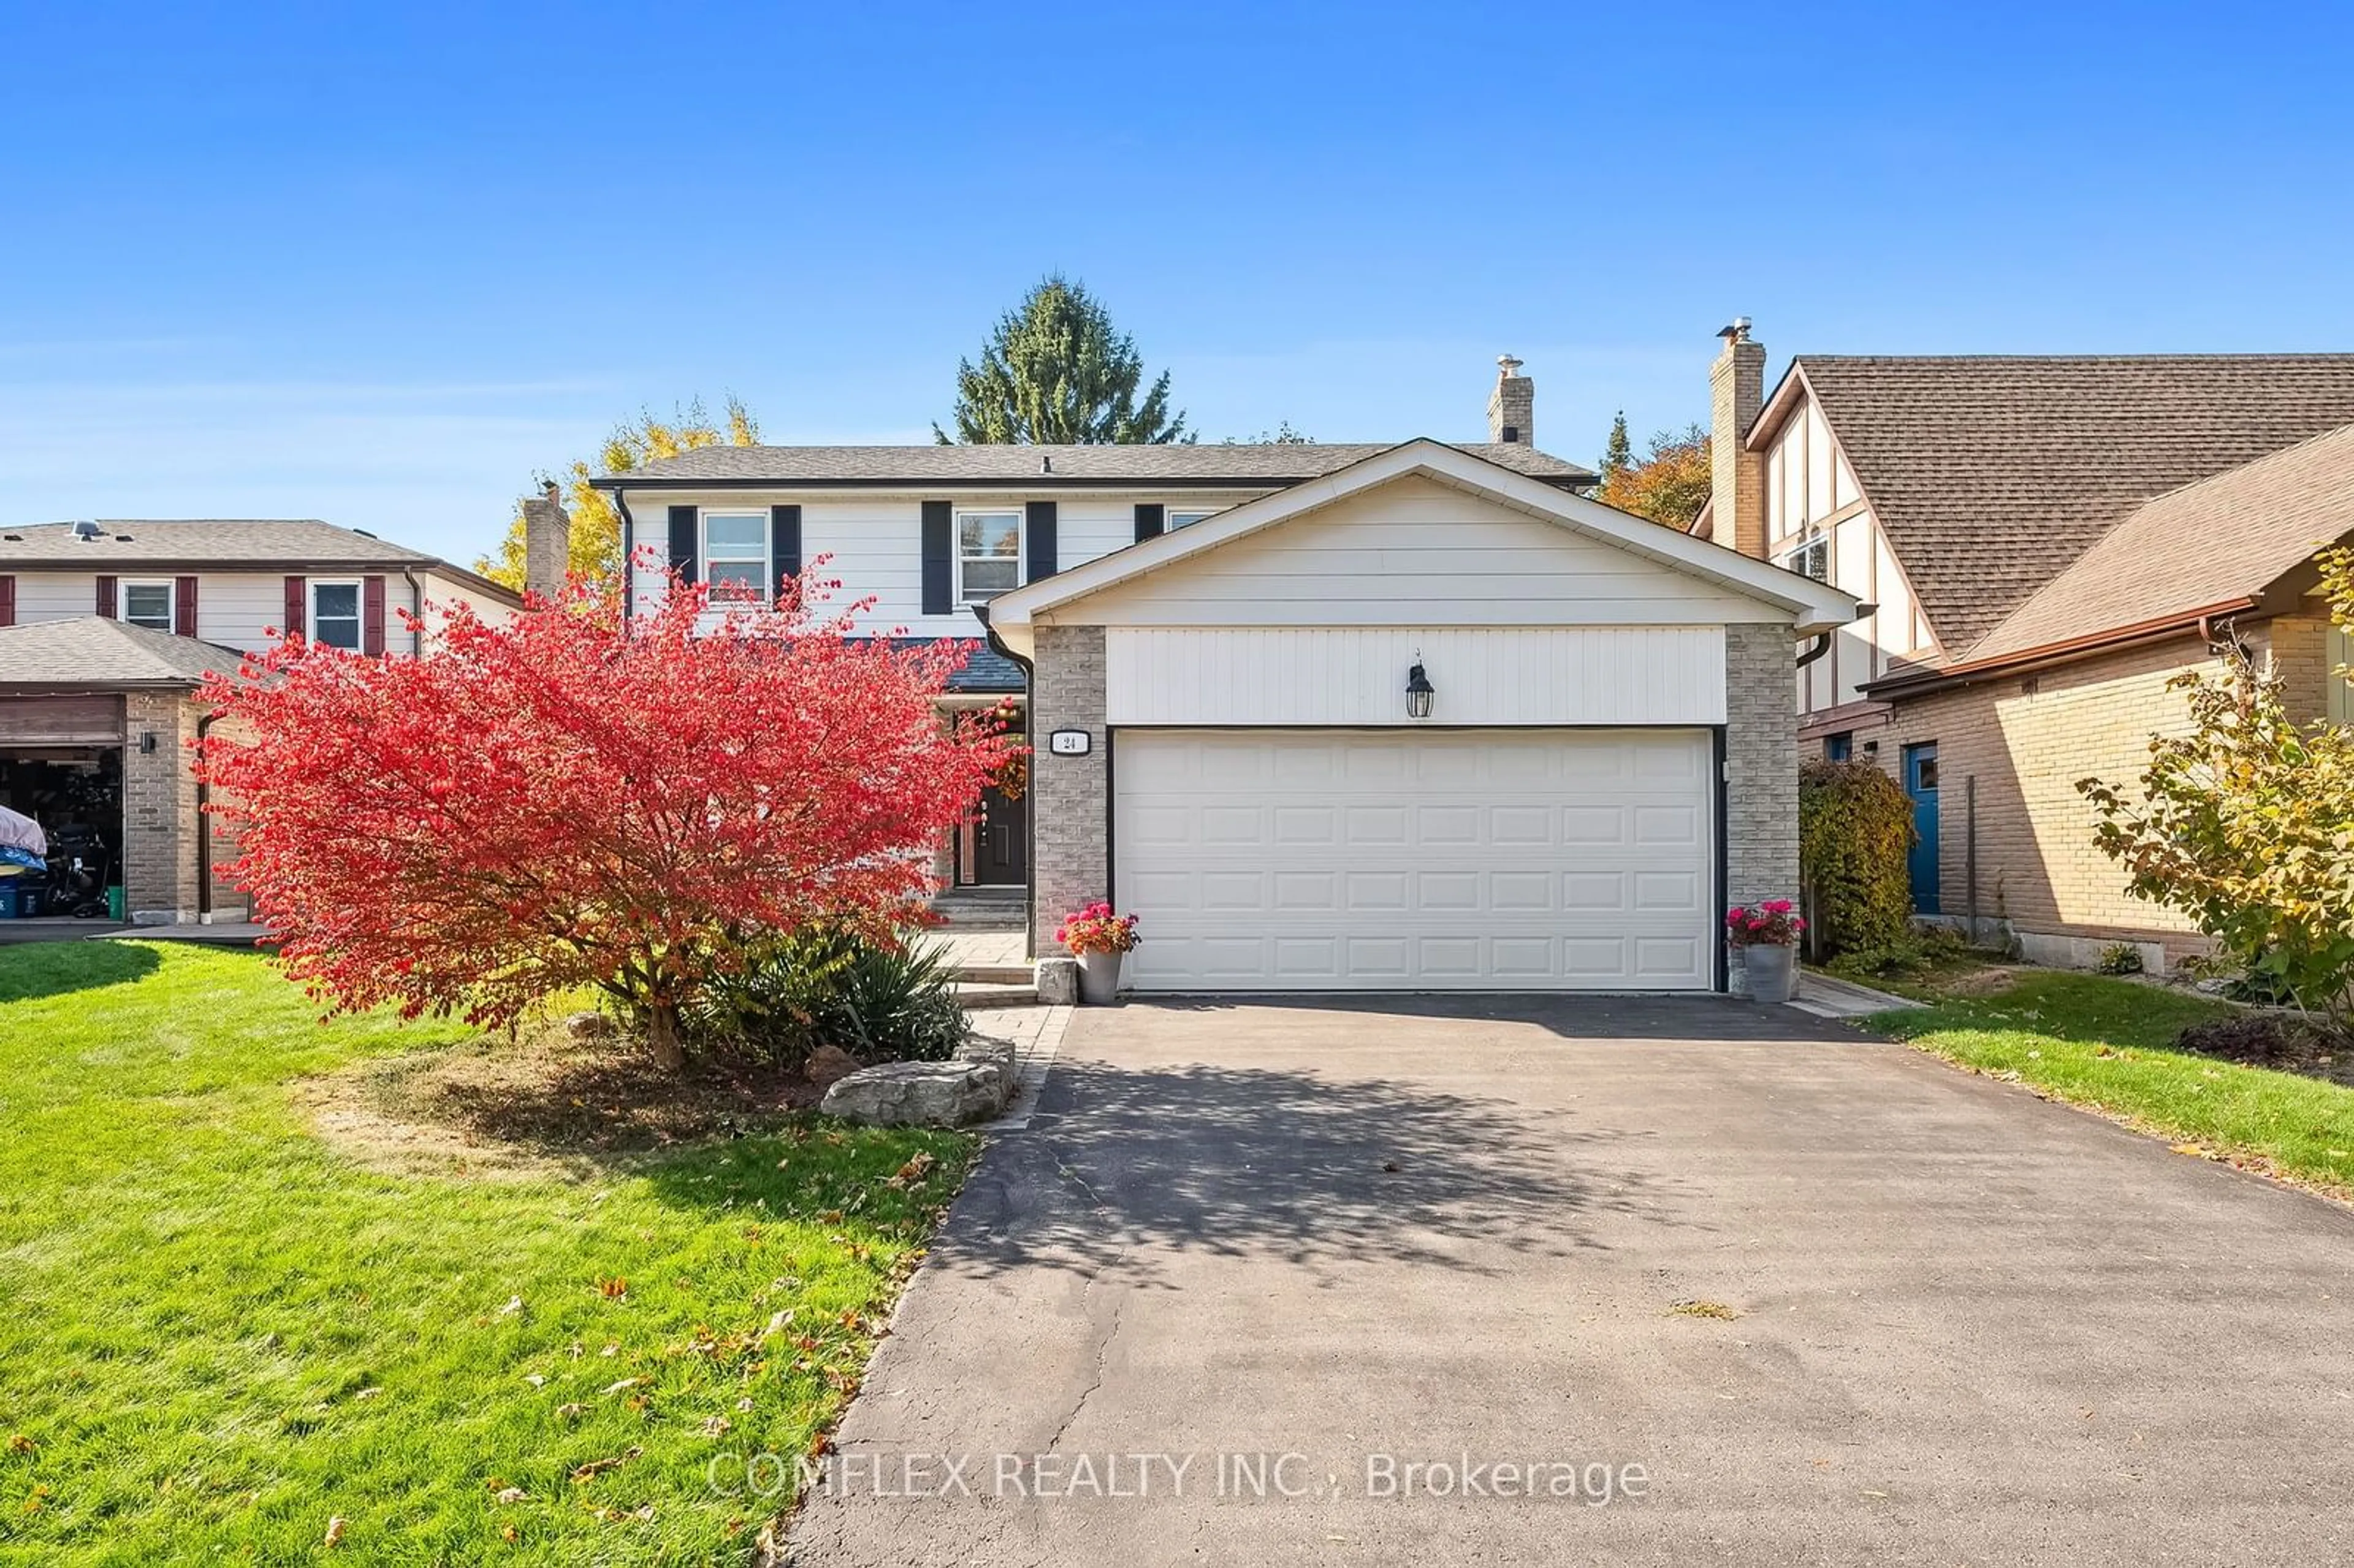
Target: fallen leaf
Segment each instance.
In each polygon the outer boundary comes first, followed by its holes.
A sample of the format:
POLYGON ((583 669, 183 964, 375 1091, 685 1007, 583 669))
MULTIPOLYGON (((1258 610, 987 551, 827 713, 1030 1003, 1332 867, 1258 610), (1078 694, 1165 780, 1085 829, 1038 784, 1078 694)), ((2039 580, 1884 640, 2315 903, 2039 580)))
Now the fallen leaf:
POLYGON ((576 1483, 585 1482, 598 1475, 615 1468, 640 1456, 642 1449, 635 1445, 618 1456, 585 1463, 571 1472, 570 1478, 576 1483))
POLYGON ((495 1494, 494 1501, 503 1505, 511 1505, 525 1500, 528 1495, 525 1489, 517 1487, 506 1487, 495 1494))
POLYGON ((356 1401, 367 1401, 380 1396, 384 1392, 381 1387, 373 1385, 357 1390, 352 1397, 356 1401))
POLYGON ((650 1378, 641 1376, 619 1380, 607 1386, 602 1392, 608 1396, 643 1385, 651 1382, 650 1378))
POLYGON ((1687 1298, 1673 1302, 1669 1308, 1669 1314, 1721 1320, 1732 1320, 1738 1316, 1736 1310, 1724 1303, 1703 1298, 1687 1298))
POLYGON ((723 1436, 732 1429, 732 1423, 724 1415, 713 1415, 705 1419, 700 1429, 704 1436, 715 1437, 723 1436))
POLYGON ((526 1374, 525 1380, 535 1388, 542 1387, 547 1380, 544 1374, 534 1373, 526 1374))
POLYGON ((344 1516, 337 1515, 331 1518, 324 1533, 323 1545, 328 1548, 334 1548, 339 1544, 345 1531, 347 1522, 344 1516))
POLYGON ((628 1287, 625 1279, 619 1277, 601 1278, 597 1282, 599 1294, 609 1299, 620 1299, 626 1296, 628 1287))
POLYGON ((28 1436, 19 1433, 11 1436, 7 1441, 8 1451, 16 1454, 29 1454, 35 1452, 37 1446, 28 1436))
POLYGON ((561 1419, 569 1421, 578 1419, 585 1412, 585 1406, 576 1403, 568 1403, 557 1408, 556 1414, 561 1419))
POLYGON ((500 1309, 499 1316, 504 1317, 514 1315, 522 1311, 524 1307, 523 1299, 519 1295, 512 1297, 507 1304, 500 1309))
POLYGON ((919 1150, 909 1158, 885 1184, 893 1188, 905 1189, 920 1182, 931 1170, 936 1162, 934 1156, 928 1151, 919 1150))
POLYGON ((510 1524, 502 1527, 500 1534, 503 1541, 510 1544, 514 1544, 519 1541, 519 1532, 514 1525, 510 1524))

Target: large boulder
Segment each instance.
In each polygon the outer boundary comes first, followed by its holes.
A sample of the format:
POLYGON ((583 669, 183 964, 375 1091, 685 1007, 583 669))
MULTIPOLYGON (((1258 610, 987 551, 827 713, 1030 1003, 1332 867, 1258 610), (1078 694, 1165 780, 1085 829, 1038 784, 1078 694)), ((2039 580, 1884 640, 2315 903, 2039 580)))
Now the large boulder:
POLYGON ((1011 1096, 1012 1075, 997 1062, 953 1058, 948 1061, 892 1063, 859 1070, 837 1080, 826 1092, 819 1108, 822 1113, 871 1125, 963 1126, 1002 1114, 1011 1096))

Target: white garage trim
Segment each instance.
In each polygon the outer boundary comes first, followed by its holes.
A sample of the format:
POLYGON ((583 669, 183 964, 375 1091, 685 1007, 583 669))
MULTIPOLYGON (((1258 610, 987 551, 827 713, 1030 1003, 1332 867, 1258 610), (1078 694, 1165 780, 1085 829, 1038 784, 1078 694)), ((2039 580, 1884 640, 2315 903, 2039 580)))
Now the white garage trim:
POLYGON ((1130 958, 1130 981, 1140 991, 1706 991, 1717 984, 1719 859, 1715 733, 1703 728, 1115 729, 1110 757, 1114 904, 1139 916, 1143 943, 1130 958))
POLYGON ((1384 726, 1408 724, 1403 693, 1410 666, 1420 662, 1438 691, 1433 719, 1451 726, 1717 726, 1725 719, 1725 643, 1722 626, 1405 630, 1378 628, 1109 628, 1107 631, 1107 721, 1112 725, 1384 726))

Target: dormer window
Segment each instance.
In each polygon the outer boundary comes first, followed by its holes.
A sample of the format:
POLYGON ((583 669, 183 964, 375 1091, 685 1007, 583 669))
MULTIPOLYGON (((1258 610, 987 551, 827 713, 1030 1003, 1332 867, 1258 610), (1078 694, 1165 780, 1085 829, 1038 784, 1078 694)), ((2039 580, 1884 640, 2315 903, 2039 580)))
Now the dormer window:
POLYGON ((1166 514, 1166 527, 1172 531, 1186 527, 1216 514, 1222 508, 1185 507, 1170 507, 1166 514))

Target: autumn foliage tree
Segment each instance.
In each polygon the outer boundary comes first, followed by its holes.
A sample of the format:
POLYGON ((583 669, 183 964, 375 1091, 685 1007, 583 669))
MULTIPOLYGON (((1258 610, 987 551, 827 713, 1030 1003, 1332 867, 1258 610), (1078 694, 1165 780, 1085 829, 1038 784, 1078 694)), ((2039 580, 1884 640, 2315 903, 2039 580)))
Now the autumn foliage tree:
POLYGON ((1712 479, 1710 434, 1697 423, 1681 431, 1661 430, 1650 437, 1648 452, 1639 460, 1633 458, 1621 415, 1616 422, 1603 459, 1603 481, 1596 497, 1605 503, 1680 530, 1689 527, 1709 498, 1712 479))
POLYGON ((819 616, 790 579, 777 606, 730 605, 714 631, 705 588, 675 584, 663 605, 625 625, 616 593, 576 580, 564 595, 493 626, 461 608, 446 613, 423 657, 372 660, 292 638, 239 679, 216 678, 207 694, 228 723, 208 736, 197 766, 241 836, 232 873, 251 893, 290 974, 338 1011, 392 1005, 405 1017, 456 1012, 478 1025, 506 1026, 552 991, 598 988, 640 1020, 662 1065, 681 1065, 680 1008, 793 931, 818 922, 889 940, 908 900, 925 891, 936 836, 966 817, 1010 747, 1000 727, 983 721, 944 724, 934 702, 970 648, 852 638, 846 616, 819 616))

